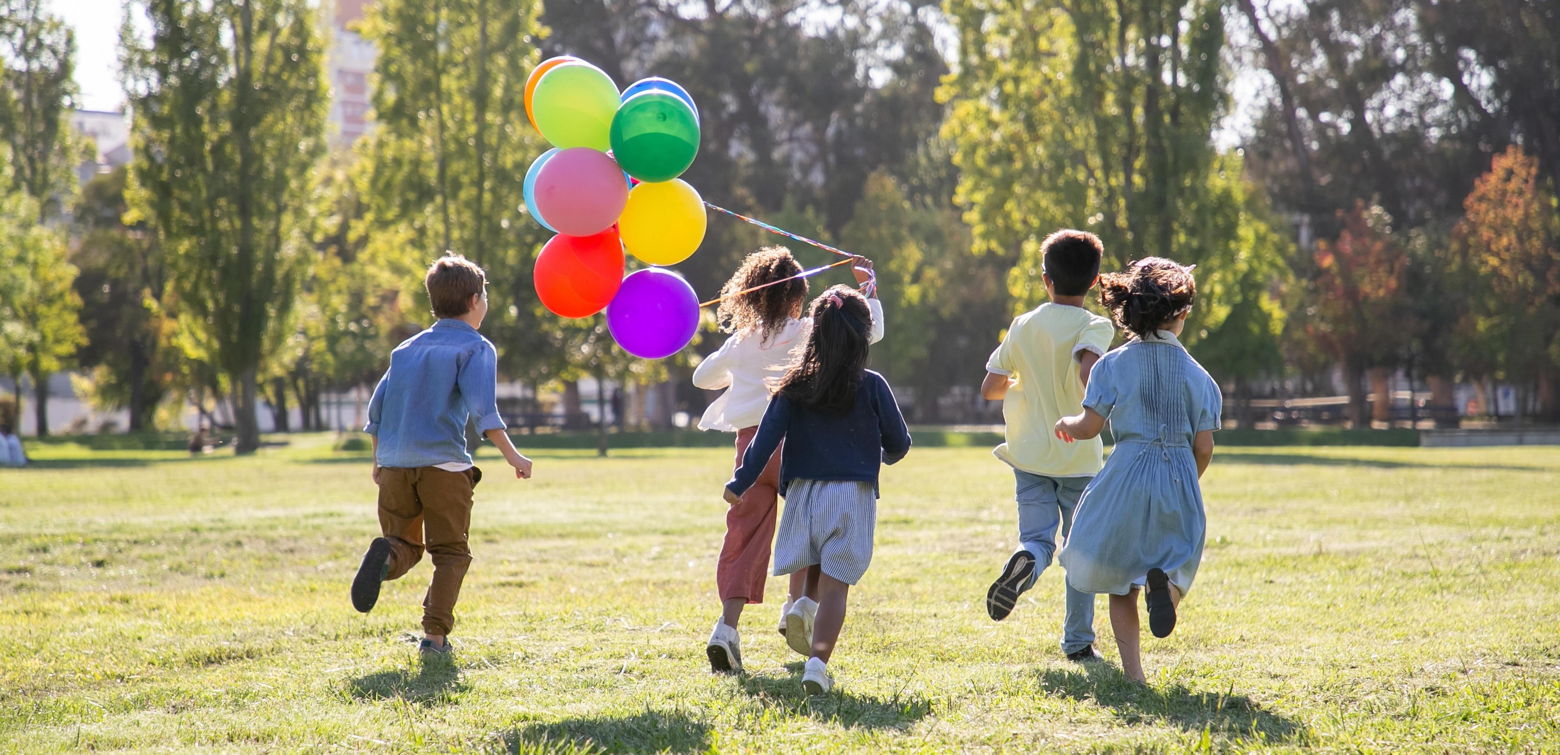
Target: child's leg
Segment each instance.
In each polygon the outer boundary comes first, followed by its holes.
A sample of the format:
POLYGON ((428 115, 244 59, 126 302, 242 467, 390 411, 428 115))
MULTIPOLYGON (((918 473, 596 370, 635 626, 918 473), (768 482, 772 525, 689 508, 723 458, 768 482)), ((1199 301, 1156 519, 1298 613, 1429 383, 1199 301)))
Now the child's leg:
POLYGON ((842 628, 846 610, 846 603, 850 585, 835 579, 820 571, 817 587, 817 600, 819 604, 813 630, 813 657, 827 663, 830 659, 842 628))
MULTIPOLYGON (((717 587, 722 604, 722 622, 731 627, 736 628, 744 607, 747 603, 762 603, 776 524, 778 497, 780 451, 778 448, 755 483, 727 513, 727 531, 717 565, 717 587)), ((739 430, 736 443, 738 465, 757 428, 739 430)))
POLYGON ((1140 624, 1137 605, 1139 590, 1135 587, 1125 595, 1111 595, 1109 599, 1111 623, 1118 647, 1123 672, 1129 679, 1142 683, 1147 682, 1141 666, 1140 649, 1140 624))
POLYGON ((434 574, 424 601, 423 628, 429 639, 440 640, 451 631, 454 623, 453 611, 466 573, 472 560, 468 544, 469 527, 473 498, 473 474, 470 470, 463 472, 451 472, 432 467, 418 469, 417 492, 423 503, 427 548, 434 565, 434 574))
POLYGON ((1036 561, 1034 572, 1022 589, 1027 589, 1052 562, 1056 549, 1056 535, 1063 521, 1061 487, 1065 478, 1053 478, 1015 470, 1016 484, 1015 496, 1018 516, 1019 548, 1033 554, 1036 561))
MULTIPOLYGON (((1062 641, 1062 649, 1065 654, 1071 654, 1091 647, 1095 638, 1093 630, 1094 608, 1095 599, 1093 594, 1078 591, 1069 584, 1065 584, 1066 608, 1062 641)), ((1064 544, 1069 537, 1076 508, 1083 492, 1091 478, 1058 478, 1058 497, 1060 513, 1060 531, 1064 544)))
POLYGON ((417 469, 403 468, 381 468, 378 501, 378 516, 383 534, 390 544, 389 570, 385 580, 393 580, 402 576, 420 561, 424 552, 423 525, 423 509, 416 492, 417 469))
POLYGON ((814 600, 818 600, 818 592, 819 580, 822 573, 819 565, 814 565, 804 569, 790 574, 789 600, 793 601, 804 596, 814 600))

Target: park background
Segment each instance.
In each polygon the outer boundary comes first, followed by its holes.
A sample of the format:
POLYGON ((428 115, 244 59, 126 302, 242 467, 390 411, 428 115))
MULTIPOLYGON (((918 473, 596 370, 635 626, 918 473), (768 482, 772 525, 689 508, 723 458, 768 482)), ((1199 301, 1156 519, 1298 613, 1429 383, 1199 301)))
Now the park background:
MULTIPOLYGON (((0 413, 21 425, 32 465, 0 474, 0 752, 163 751, 583 752, 834 751, 1291 752, 1552 752, 1560 747, 1560 454, 1554 446, 1388 447, 1553 441, 1560 325, 1560 4, 1537 0, 1056 0, 340 0, 0 0, 0 413), (878 260, 889 335, 872 353, 916 422, 912 455, 883 473, 875 562, 853 597, 830 697, 802 695, 798 661, 770 628, 781 579, 743 625, 745 676, 709 675, 705 658, 731 436, 678 428, 710 399, 687 384, 690 367, 722 339, 711 326, 679 357, 648 363, 617 351, 598 317, 566 322, 540 309, 529 276, 544 234, 521 206, 521 176, 545 144, 526 124, 520 89, 537 61, 564 52, 588 58, 622 84, 652 74, 680 81, 700 102, 704 144, 687 177, 711 201, 878 260), (1203 483, 1209 523, 1205 560, 1174 636, 1144 643, 1145 687, 1122 679, 1103 611, 1095 623, 1104 663, 1071 664, 1057 652, 1063 574, 1050 568, 1006 622, 986 618, 984 592, 1013 545, 1012 475, 989 452, 998 406, 975 395, 984 361, 1012 315, 1040 302, 1038 238, 1063 225, 1098 232, 1115 267, 1149 253, 1197 264, 1201 295, 1185 341, 1226 390, 1226 431, 1203 483), (454 664, 419 663, 414 632, 425 569, 390 584, 372 615, 351 611, 346 586, 376 525, 361 405, 397 340, 429 322, 420 273, 445 248, 470 255, 488 268, 506 414, 538 471, 529 482, 502 479, 491 446, 475 449, 483 466, 454 664), (217 424, 218 452, 189 454, 188 433, 202 419, 217 424)), ((677 269, 710 298, 746 251, 777 238, 715 215, 703 248, 677 269)))
MULTIPOLYGON (((692 365, 721 342, 711 320, 690 350, 661 362, 635 360, 613 346, 601 317, 565 322, 539 307, 529 272, 546 233, 525 214, 520 178, 544 143, 526 124, 519 92, 542 57, 574 53, 599 65, 621 85, 645 75, 667 75, 692 91, 702 110, 703 148, 687 177, 710 201, 877 259, 890 326, 872 364, 892 379, 914 424, 999 422, 998 406, 977 396, 982 364, 1011 316, 1041 302, 1038 240, 1055 227, 1085 227, 1105 240, 1107 270, 1151 254, 1199 265, 1200 299, 1185 341, 1226 390, 1229 426, 1477 427, 1560 419, 1560 216, 1553 187, 1560 176, 1560 13, 1552 3, 1503 1, 1197 2, 652 1, 131 3, 6 0, 1 38, 0 141, 9 157, 0 177, 0 410, 27 435, 163 430, 186 435, 203 417, 242 452, 257 448, 260 430, 353 430, 391 346, 429 322, 419 272, 443 249, 466 254, 489 269, 495 306, 483 330, 500 348, 503 408, 517 430, 589 427, 666 430, 687 425, 710 398, 687 382, 692 365)), ((716 214, 700 251, 677 269, 708 299, 747 251, 779 238, 716 214)), ((819 251, 796 247, 804 263, 821 261, 819 251)))

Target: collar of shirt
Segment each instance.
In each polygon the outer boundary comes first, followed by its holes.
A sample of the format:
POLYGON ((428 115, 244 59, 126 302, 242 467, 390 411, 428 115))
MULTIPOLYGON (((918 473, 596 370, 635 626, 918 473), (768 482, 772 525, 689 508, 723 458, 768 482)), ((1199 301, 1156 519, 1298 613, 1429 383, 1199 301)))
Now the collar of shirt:
POLYGON ((478 333, 476 329, 467 323, 457 318, 439 318, 431 327, 435 329, 450 329, 459 330, 472 333, 478 333))

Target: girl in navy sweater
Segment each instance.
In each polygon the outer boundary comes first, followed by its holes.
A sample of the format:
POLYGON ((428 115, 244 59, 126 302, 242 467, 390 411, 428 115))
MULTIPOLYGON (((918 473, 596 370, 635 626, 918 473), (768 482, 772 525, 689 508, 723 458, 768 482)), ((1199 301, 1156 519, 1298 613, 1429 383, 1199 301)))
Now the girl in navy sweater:
POLYGON ((848 591, 864 574, 872 557, 879 465, 895 463, 907 454, 912 440, 890 388, 881 375, 865 368, 872 319, 865 297, 844 286, 834 286, 811 305, 812 327, 802 355, 784 376, 740 465, 725 490, 725 499, 733 505, 758 478, 771 455, 782 442, 780 492, 786 500, 774 553, 777 577, 819 566, 818 607, 802 684, 807 694, 826 694, 834 684, 826 668, 843 623, 848 591))

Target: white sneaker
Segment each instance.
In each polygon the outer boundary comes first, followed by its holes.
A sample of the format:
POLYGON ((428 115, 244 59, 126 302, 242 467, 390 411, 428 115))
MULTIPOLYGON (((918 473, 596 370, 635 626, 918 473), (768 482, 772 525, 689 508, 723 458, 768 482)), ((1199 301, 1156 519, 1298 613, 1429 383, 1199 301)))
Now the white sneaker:
POLYGON ((778 622, 778 633, 784 637, 787 633, 787 624, 786 617, 793 605, 792 601, 788 600, 783 603, 778 622))
POLYGON ((834 680, 828 671, 825 663, 817 658, 809 658, 805 665, 802 683, 804 692, 809 695, 820 695, 829 693, 834 685, 834 680))
POLYGON ((717 621, 707 645, 707 653, 711 666, 712 672, 723 673, 742 673, 739 634, 736 629, 726 625, 721 621, 717 621))
POLYGON ((784 616, 785 624, 785 634, 788 646, 794 651, 803 656, 811 656, 814 625, 818 604, 810 598, 803 596, 794 601, 784 616))

